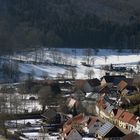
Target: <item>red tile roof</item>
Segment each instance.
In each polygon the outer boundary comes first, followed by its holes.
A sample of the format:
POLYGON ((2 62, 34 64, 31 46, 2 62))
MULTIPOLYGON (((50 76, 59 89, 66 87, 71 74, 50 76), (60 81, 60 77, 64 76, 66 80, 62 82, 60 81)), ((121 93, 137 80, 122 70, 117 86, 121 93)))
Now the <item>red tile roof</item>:
POLYGON ((137 121, 137 117, 135 116, 129 121, 129 125, 130 124, 134 126, 136 126, 137 121))
POLYGON ((134 114, 130 113, 126 111, 124 112, 120 115, 119 120, 121 120, 121 121, 129 123, 129 122, 134 116, 134 114))
POLYGON ((77 124, 83 123, 81 122, 85 119, 85 115, 82 113, 80 113, 80 114, 68 120, 63 126, 63 134, 69 134, 71 130, 72 130, 74 125, 77 124))
POLYGON ((74 117, 73 116, 72 123, 81 123, 83 120, 85 116, 83 113, 80 113, 80 114, 74 117))
POLYGON ((120 92, 121 91, 126 88, 127 84, 123 79, 118 85, 117 88, 120 92))
POLYGON ((122 110, 118 109, 117 112, 116 116, 115 114, 115 119, 119 119, 119 118, 124 111, 125 110, 122 110))
POLYGON ((95 117, 90 117, 88 123, 87 121, 88 125, 87 123, 88 126, 86 127, 89 127, 96 122, 97 122, 98 118, 97 120, 97 117, 93 116, 95 117))

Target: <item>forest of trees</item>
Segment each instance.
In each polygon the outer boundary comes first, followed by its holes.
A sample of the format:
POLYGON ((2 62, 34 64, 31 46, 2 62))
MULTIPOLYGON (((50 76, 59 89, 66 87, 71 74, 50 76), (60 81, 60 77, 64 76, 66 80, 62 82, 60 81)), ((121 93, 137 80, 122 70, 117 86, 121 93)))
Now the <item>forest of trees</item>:
MULTIPOLYGON (((121 3, 119 8, 120 11, 124 12, 123 17, 116 19, 115 18, 118 9, 116 9, 116 13, 113 15, 112 8, 113 10, 113 1, 110 0, 110 4, 105 0, 103 4, 101 0, 100 3, 95 2, 95 7, 98 8, 98 4, 109 7, 108 11, 112 12, 112 15, 98 16, 103 13, 98 12, 102 10, 95 9, 91 0, 86 1, 82 0, 79 0, 79 2, 75 2, 74 0, 27 0, 0 0, 0 4, 1 8, 0 13, 0 46, 2 54, 6 53, 10 53, 16 51, 20 51, 23 49, 29 49, 34 48, 36 49, 41 46, 52 47, 82 47, 103 48, 116 48, 120 50, 128 48, 138 50, 140 47, 140 22, 139 7, 132 10, 131 14, 127 14, 130 13, 129 9, 127 13, 127 11, 130 0, 124 2, 123 4, 121 3), (93 6, 93 12, 91 6, 91 11, 88 11, 88 9, 82 7, 87 4, 93 6), (127 16, 127 20, 121 22, 121 18, 126 19, 127 16), (122 5, 124 4, 124 7, 122 5), (124 10, 125 6, 125 12, 124 10)), ((134 4, 139 1, 135 0, 133 4, 134 4)), ((118 11, 118 18, 120 13, 118 11)))

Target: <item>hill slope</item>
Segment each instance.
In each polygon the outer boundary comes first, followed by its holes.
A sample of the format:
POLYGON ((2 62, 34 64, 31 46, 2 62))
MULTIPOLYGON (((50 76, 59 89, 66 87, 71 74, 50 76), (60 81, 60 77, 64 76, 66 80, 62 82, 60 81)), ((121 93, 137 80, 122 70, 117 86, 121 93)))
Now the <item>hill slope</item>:
POLYGON ((2 10, 0 10, 1 19, 0 26, 0 46, 2 51, 11 51, 20 50, 26 48, 33 48, 37 46, 62 47, 83 47, 106 48, 116 48, 120 49, 125 48, 135 49, 139 49, 140 45, 140 0, 76 0, 78 1, 72 0, 26 0, 22 1, 16 0, 0 0, 0 5, 2 10))
POLYGON ((94 14, 106 20, 109 20, 121 23, 128 23, 131 16, 134 16, 136 18, 140 18, 140 1, 138 0, 80 0, 75 4, 77 4, 82 13, 94 14))

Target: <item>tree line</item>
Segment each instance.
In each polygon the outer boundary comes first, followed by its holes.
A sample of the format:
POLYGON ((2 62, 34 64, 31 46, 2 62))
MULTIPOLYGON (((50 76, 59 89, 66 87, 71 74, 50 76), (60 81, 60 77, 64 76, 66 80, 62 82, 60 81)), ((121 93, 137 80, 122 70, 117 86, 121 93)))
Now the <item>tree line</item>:
POLYGON ((133 15, 129 18, 129 23, 118 23, 111 20, 112 19, 105 20, 99 17, 95 14, 87 13, 83 15, 82 11, 78 11, 78 6, 74 4, 74 2, 70 0, 66 1, 62 0, 53 0, 49 1, 45 0, 26 0, 22 1, 16 0, 7 0, 0 6, 3 7, 3 11, 0 11, 1 18, 0 21, 0 44, 1 52, 10 53, 16 51, 20 51, 25 49, 27 50, 32 48, 36 49, 41 46, 54 47, 85 47, 100 48, 123 49, 127 49, 138 50, 140 45, 140 26, 139 19, 135 19, 133 15))

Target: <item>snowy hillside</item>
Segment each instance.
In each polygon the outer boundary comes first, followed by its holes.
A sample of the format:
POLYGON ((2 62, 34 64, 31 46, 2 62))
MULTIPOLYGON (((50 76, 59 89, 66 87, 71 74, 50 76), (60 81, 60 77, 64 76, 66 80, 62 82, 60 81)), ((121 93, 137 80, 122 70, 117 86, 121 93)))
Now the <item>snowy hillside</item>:
POLYGON ((12 57, 13 60, 20 60, 19 63, 19 70, 24 74, 32 73, 35 79, 42 79, 46 76, 50 78, 55 78, 59 75, 65 75, 65 77, 69 78, 71 77, 69 68, 68 66, 70 65, 75 66, 76 70, 76 78, 79 79, 88 78, 87 74, 87 71, 94 71, 94 74, 91 76, 94 77, 99 78, 105 74, 105 72, 104 71, 99 69, 102 65, 108 65, 112 64, 119 65, 124 65, 128 67, 135 68, 137 64, 140 60, 140 53, 138 54, 129 52, 128 50, 119 54, 117 51, 107 50, 99 50, 98 52, 92 51, 89 56, 88 55, 90 61, 91 67, 87 67, 81 64, 81 62, 86 62, 87 57, 85 53, 86 49, 56 49, 52 50, 47 49, 43 50, 39 50, 36 52, 31 52, 25 53, 21 55, 17 54, 13 56, 12 57), (35 60, 38 63, 34 63, 35 60))

